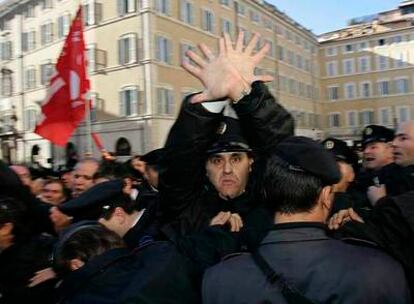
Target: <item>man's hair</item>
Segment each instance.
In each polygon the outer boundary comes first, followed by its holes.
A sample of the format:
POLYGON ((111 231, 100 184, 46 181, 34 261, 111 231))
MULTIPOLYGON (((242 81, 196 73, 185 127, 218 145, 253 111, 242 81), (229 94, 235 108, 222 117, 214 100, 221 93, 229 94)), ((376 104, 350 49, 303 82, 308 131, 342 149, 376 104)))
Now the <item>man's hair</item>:
POLYGON ((93 258, 104 253, 109 250, 117 248, 123 248, 125 246, 120 236, 99 224, 89 224, 87 225, 70 228, 68 232, 62 236, 55 248, 53 256, 53 265, 55 270, 61 275, 63 275, 71 271, 70 265, 71 259, 78 259, 86 263, 93 258))
POLYGON ((262 163, 264 175, 262 177, 261 181, 257 184, 259 192, 267 206, 273 211, 291 214, 310 211, 316 205, 318 197, 324 185, 321 179, 299 169, 291 166, 276 155, 271 155, 267 160, 262 163))
POLYGON ((109 204, 105 206, 103 206, 102 214, 98 217, 108 220, 111 218, 115 210, 115 208, 119 207, 123 209, 127 214, 131 214, 135 211, 139 211, 140 210, 138 201, 132 199, 129 195, 123 194, 117 197, 114 202, 107 203, 109 204))
POLYGON ((50 184, 59 184, 61 186, 62 192, 65 198, 71 197, 70 196, 70 192, 65 186, 62 180, 57 178, 50 178, 46 180, 43 187, 44 187, 50 184))
POLYGON ((99 167, 100 164, 98 160, 92 157, 87 157, 83 159, 79 161, 78 161, 74 167, 75 170, 81 165, 85 163, 93 163, 97 165, 95 166, 99 167))

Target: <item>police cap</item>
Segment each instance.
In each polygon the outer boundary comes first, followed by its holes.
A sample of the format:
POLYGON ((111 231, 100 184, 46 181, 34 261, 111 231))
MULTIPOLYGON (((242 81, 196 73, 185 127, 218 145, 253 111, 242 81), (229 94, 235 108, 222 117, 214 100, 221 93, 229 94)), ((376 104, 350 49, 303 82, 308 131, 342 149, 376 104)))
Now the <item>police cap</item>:
POLYGON ((277 155, 289 164, 289 169, 297 171, 303 171, 308 173, 321 179, 324 184, 329 185, 335 184, 340 180, 341 175, 334 157, 330 152, 325 149, 323 145, 309 138, 300 136, 293 136, 284 140, 277 145, 275 152, 277 155))
POLYGON ((358 157, 356 153, 349 147, 345 141, 335 138, 332 137, 325 139, 322 143, 324 147, 332 153, 333 153, 337 160, 343 161, 353 166, 356 166, 358 162, 358 157))
POLYGON ((228 116, 224 116, 217 130, 218 139, 207 151, 208 155, 219 153, 228 152, 248 152, 252 151, 242 133, 241 127, 238 119, 228 116))
POLYGON ((370 143, 375 142, 384 142, 384 143, 392 141, 394 138, 395 134, 394 130, 385 127, 380 125, 370 125, 366 127, 365 127, 362 133, 362 145, 364 146, 370 143))

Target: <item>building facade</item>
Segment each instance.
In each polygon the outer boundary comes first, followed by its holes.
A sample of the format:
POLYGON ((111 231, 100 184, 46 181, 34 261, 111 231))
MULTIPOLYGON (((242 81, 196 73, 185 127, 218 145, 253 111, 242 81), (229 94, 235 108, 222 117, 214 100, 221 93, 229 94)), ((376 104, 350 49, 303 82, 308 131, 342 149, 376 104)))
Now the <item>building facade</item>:
POLYGON ((202 42, 216 49, 217 41, 222 32, 229 32, 234 38, 239 30, 245 31, 246 42, 253 32, 259 32, 261 36, 258 48, 265 42, 271 43, 271 50, 256 72, 272 74, 276 79, 268 85, 272 92, 296 117, 298 133, 312 136, 320 136, 320 115, 321 111, 317 37, 274 7, 263 1, 243 0, 118 0, 114 1, 28 0, 23 1, 7 0, 0 6, 1 86, 0 113, 2 121, 1 138, 3 159, 28 162, 36 158, 45 164, 52 155, 58 163, 63 163, 68 155, 86 152, 88 139, 85 125, 81 125, 74 134, 68 146, 64 148, 55 147, 32 132, 40 111, 40 106, 46 94, 47 84, 78 6, 83 4, 86 42, 88 50, 89 74, 91 82, 91 98, 93 106, 91 113, 93 131, 100 135, 107 150, 123 155, 146 152, 152 149, 162 146, 180 107, 181 101, 186 95, 201 89, 199 82, 179 67, 186 50, 195 49, 202 42))
POLYGON ((398 8, 374 15, 351 20, 349 26, 340 30, 324 34, 319 37, 320 46, 319 51, 321 80, 323 127, 326 135, 336 136, 348 140, 356 140, 360 137, 362 128, 370 124, 379 124, 394 128, 397 124, 414 118, 414 1, 403 1, 398 8))

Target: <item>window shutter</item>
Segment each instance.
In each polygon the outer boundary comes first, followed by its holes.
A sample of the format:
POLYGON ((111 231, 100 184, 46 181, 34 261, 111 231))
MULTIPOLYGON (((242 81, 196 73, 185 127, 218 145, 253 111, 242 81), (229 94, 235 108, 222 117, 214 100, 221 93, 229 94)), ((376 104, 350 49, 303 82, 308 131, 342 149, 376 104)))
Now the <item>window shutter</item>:
POLYGON ((138 41, 137 40, 137 36, 135 33, 133 36, 129 38, 129 49, 130 53, 129 58, 129 62, 137 62, 138 54, 137 55, 138 50, 137 45, 138 41))
POLYGON ((123 44, 123 40, 122 38, 118 40, 118 62, 120 65, 124 64, 125 60, 124 55, 123 44))
POLYGON ((124 15, 126 11, 125 8, 125 0, 117 0, 117 8, 118 16, 120 16, 124 15))
POLYGON ((144 57, 143 50, 143 40, 144 39, 140 38, 138 39, 137 40, 137 59, 138 61, 142 61, 144 57))
POLYGON ((120 116, 126 116, 125 109, 125 100, 124 93, 126 92, 122 91, 120 92, 119 93, 119 112, 120 116))
POLYGON ((161 61, 161 46, 162 38, 160 36, 156 36, 155 39, 155 58, 159 61, 161 61))
POLYGON ((133 88, 135 89, 131 89, 131 95, 132 93, 131 100, 131 115, 136 115, 138 112, 138 93, 137 88, 133 88))
POLYGON ((163 105, 163 100, 162 96, 163 90, 162 88, 157 88, 157 112, 158 114, 162 114, 163 112, 163 108, 162 103, 163 105))
POLYGON ((136 0, 127 0, 128 2, 127 1, 128 5, 128 13, 136 12, 136 0))

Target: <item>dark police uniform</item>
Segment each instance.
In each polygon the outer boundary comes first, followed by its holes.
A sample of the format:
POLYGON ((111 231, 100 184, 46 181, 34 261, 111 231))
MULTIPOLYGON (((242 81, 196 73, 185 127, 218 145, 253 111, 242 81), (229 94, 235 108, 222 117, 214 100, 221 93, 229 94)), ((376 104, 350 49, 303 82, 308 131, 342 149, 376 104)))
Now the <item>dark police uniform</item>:
MULTIPOLYGON (((207 157, 206 152, 218 140, 219 136, 216 132, 223 118, 222 114, 209 112, 200 104, 191 104, 188 97, 184 102, 179 115, 169 134, 165 147, 164 170, 161 171, 159 188, 160 192, 162 213, 164 214, 164 230, 171 238, 202 230, 219 211, 229 211, 239 213, 244 221, 244 230, 256 231, 260 234, 268 228, 271 222, 271 218, 264 209, 258 208, 258 203, 249 190, 244 194, 232 200, 224 200, 219 197, 215 189, 206 181, 205 164, 207 157), (253 216, 256 212, 259 216, 253 216)), ((293 134, 293 120, 291 116, 280 104, 276 103, 265 85, 260 82, 254 82, 252 86, 252 91, 233 107, 238 116, 243 134, 253 152, 259 155, 266 152, 277 144, 282 139, 293 134)))
MULTIPOLYGON (((402 267, 395 261, 377 249, 353 245, 332 239, 328 236, 324 226, 318 223, 288 223, 275 225, 273 230, 264 238, 259 248, 259 252, 275 271, 282 274, 289 283, 293 285, 308 299, 315 303, 356 303, 361 304, 384 303, 410 303, 410 295, 402 267)), ((264 274, 254 261, 251 254, 243 254, 229 259, 209 269, 205 274, 202 291, 204 304, 251 303, 287 303, 279 287, 269 283, 264 274)))
POLYGON ((146 303, 150 304, 163 303, 189 303, 200 304, 200 285, 199 274, 192 265, 190 261, 178 253, 171 244, 163 242, 153 242, 139 247, 131 253, 126 249, 112 249, 88 261, 84 266, 68 275, 64 280, 59 290, 60 303, 146 303))

